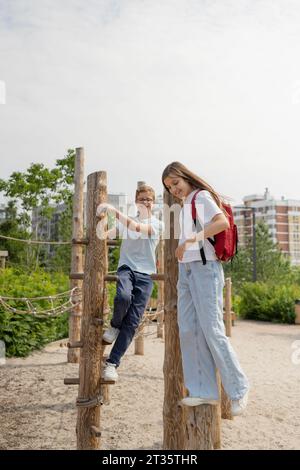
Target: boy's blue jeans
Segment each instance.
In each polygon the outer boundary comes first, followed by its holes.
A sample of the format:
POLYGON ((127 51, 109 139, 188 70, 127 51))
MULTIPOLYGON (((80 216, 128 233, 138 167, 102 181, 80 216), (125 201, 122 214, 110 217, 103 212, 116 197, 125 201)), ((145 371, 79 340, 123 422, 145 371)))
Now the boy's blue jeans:
POLYGON ((119 366, 121 358, 128 348, 132 340, 141 320, 152 291, 153 286, 153 282, 150 275, 133 271, 128 266, 124 265, 118 269, 117 274, 118 278, 116 295, 114 301, 114 310, 111 322, 111 326, 118 328, 120 332, 110 353, 108 362, 119 366))
POLYGON ((188 263, 179 263, 178 298, 178 320, 185 386, 189 391, 189 396, 215 399, 219 399, 218 387, 216 377, 216 367, 219 371, 224 388, 230 400, 236 400, 244 396, 249 387, 248 381, 240 366, 236 355, 225 333, 223 318, 223 297, 224 277, 222 265, 219 261, 208 261, 204 266, 201 260, 188 263))

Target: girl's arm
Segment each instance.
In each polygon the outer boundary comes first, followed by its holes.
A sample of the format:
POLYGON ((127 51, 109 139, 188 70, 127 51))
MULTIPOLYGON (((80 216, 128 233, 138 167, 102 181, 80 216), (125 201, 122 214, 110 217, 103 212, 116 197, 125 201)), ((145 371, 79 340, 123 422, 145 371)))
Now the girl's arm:
POLYGON ((152 226, 149 224, 138 223, 132 219, 122 213, 116 209, 116 208, 109 204, 105 203, 98 205, 97 212, 97 214, 99 217, 107 211, 113 212, 116 214, 116 218, 125 226, 127 226, 130 230, 143 233, 144 234, 149 236, 153 234, 154 234, 154 230, 152 226))
POLYGON ((226 217, 223 213, 221 213, 214 216, 209 224, 202 230, 189 239, 188 238, 185 242, 178 246, 175 252, 175 256, 180 260, 182 260, 184 253, 189 246, 196 242, 199 242, 211 237, 229 228, 229 223, 226 217))
POLYGON ((217 234, 229 228, 229 224, 228 220, 224 214, 220 212, 220 214, 215 215, 212 220, 203 230, 199 232, 189 239, 185 240, 188 245, 196 242, 202 241, 205 239, 212 237, 217 234))

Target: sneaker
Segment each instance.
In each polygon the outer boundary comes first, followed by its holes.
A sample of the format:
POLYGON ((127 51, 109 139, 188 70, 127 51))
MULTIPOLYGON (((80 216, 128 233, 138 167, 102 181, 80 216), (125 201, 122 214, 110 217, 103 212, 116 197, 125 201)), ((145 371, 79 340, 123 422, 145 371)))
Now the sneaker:
POLYGON ((103 340, 108 343, 110 344, 114 342, 116 339, 120 331, 118 328, 111 327, 105 331, 103 335, 103 340))
POLYGON ((231 412, 232 416, 237 416, 242 414, 245 410, 247 406, 248 398, 248 392, 249 394, 248 390, 243 397, 237 400, 232 400, 231 403, 231 412))
POLYGON ((105 366, 102 373, 102 377, 104 380, 111 381, 117 381, 118 379, 118 374, 116 369, 116 365, 108 362, 106 362, 105 366))
POLYGON ((218 400, 206 398, 194 397, 186 397, 181 400, 181 402, 182 404, 188 406, 195 406, 207 404, 213 405, 217 405, 219 402, 218 400))

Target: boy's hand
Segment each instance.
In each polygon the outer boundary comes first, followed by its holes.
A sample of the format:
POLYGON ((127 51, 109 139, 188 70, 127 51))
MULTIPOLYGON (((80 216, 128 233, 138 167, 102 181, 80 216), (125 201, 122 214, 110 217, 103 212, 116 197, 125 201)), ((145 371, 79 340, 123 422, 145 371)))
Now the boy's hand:
POLYGON ((111 205, 107 203, 101 203, 97 208, 97 209, 96 213, 97 217, 102 218, 105 216, 106 212, 117 212, 117 211, 114 206, 111 205))

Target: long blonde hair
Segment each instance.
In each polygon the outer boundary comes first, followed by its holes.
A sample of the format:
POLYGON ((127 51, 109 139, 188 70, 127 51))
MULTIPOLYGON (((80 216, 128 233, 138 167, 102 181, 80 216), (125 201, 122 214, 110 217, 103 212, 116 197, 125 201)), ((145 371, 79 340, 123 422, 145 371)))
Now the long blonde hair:
POLYGON ((224 200, 208 183, 191 171, 180 162, 171 162, 164 170, 162 176, 162 182, 166 190, 170 192, 164 182, 167 177, 178 177, 182 178, 190 184, 194 189, 207 190, 211 195, 220 209, 223 211, 224 215, 228 216, 226 211, 223 206, 224 200))

